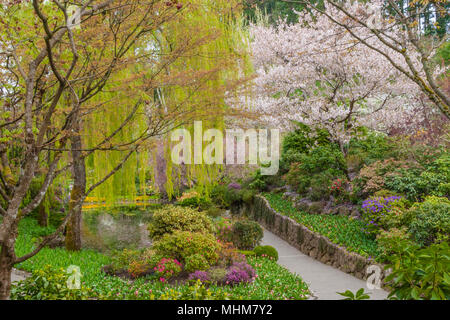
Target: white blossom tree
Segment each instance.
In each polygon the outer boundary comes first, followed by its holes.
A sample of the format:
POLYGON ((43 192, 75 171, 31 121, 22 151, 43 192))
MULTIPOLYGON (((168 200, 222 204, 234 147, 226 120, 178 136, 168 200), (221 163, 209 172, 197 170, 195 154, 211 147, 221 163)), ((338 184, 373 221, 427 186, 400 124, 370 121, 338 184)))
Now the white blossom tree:
MULTIPOLYGON (((343 145, 358 126, 366 126, 376 130, 388 131, 395 127, 407 125, 412 127, 411 118, 421 121, 420 116, 416 114, 417 107, 422 106, 424 95, 415 81, 411 80, 401 69, 409 67, 402 54, 387 46, 382 50, 390 59, 371 48, 371 44, 376 45, 379 41, 368 29, 358 28, 359 35, 367 44, 356 39, 346 26, 356 24, 349 17, 330 5, 325 13, 316 14, 314 18, 307 12, 299 13, 299 23, 291 25, 281 22, 277 27, 258 24, 251 27, 253 59, 257 75, 255 82, 255 98, 251 104, 263 115, 264 120, 278 123, 283 126, 289 126, 292 120, 327 129, 336 141, 343 145), (331 15, 346 25, 335 23, 330 17, 331 15), (393 63, 400 67, 393 67, 393 63)), ((421 74, 426 75, 418 56, 409 62, 421 74)), ((355 14, 362 10, 359 4, 354 4, 348 9, 355 14)))

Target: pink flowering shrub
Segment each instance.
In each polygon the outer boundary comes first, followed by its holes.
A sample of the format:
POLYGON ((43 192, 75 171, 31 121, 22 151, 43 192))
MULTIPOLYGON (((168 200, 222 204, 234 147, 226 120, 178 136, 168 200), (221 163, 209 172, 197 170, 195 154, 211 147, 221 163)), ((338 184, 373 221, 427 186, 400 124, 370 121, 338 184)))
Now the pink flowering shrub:
POLYGON ((164 282, 174 276, 178 275, 182 270, 182 266, 180 262, 176 259, 166 258, 162 258, 159 262, 154 268, 155 272, 159 277, 160 281, 164 282))

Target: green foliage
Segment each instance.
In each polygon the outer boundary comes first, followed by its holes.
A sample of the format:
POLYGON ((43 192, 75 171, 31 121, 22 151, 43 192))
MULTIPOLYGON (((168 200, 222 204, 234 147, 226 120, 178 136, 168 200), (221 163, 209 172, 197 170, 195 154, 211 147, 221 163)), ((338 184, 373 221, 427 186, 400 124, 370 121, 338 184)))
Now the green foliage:
MULTIPOLYGON (((164 283, 157 281, 150 281, 146 278, 138 278, 131 282, 120 278, 106 275, 101 270, 102 266, 109 264, 112 259, 100 253, 84 249, 79 252, 70 252, 59 248, 55 249, 46 248, 29 260, 16 266, 21 269, 32 272, 44 268, 46 264, 51 264, 53 268, 66 268, 71 265, 76 265, 80 267, 85 285, 91 288, 99 299, 118 300, 146 300, 159 299, 171 289, 181 292, 192 290, 191 286, 185 284, 181 285, 168 286, 164 283)), ((306 283, 297 275, 293 274, 272 260, 259 258, 249 258, 249 264, 255 268, 258 278, 250 285, 241 285, 230 287, 224 287, 212 284, 208 289, 213 293, 220 290, 227 293, 229 299, 262 300, 306 299, 309 292, 306 283)), ((31 238, 33 233, 47 229, 37 226, 36 220, 26 218, 19 223, 20 232, 16 248, 17 255, 22 255, 30 251, 33 245, 31 238)))
POLYGON ((364 165, 369 165, 379 160, 385 159, 391 155, 392 151, 395 147, 395 144, 392 143, 387 136, 371 132, 365 135, 352 138, 348 144, 348 148, 347 159, 359 159, 357 162, 353 163, 352 168, 359 170, 364 165))
POLYGON ((232 228, 233 232, 233 242, 235 246, 239 249, 250 250, 254 248, 255 246, 259 244, 263 237, 263 231, 260 225, 254 221, 246 220, 242 220, 235 222, 232 228))
POLYGON ((205 271, 209 269, 210 265, 203 255, 199 253, 196 253, 185 258, 185 270, 189 272, 193 272, 199 270, 201 271, 205 271))
POLYGON ((369 293, 364 292, 364 288, 360 288, 356 293, 354 293, 349 290, 346 291, 342 293, 336 292, 340 295, 346 298, 342 300, 366 300, 370 299, 369 293))
POLYGON ((231 204, 229 200, 226 195, 228 191, 228 189, 226 185, 222 184, 218 184, 213 186, 210 192, 210 196, 213 202, 214 203, 221 208, 228 208, 231 204))
POLYGON ((283 199, 281 195, 267 193, 263 195, 268 200, 271 207, 281 214, 288 216, 312 230, 326 237, 333 243, 343 246, 348 250, 362 255, 368 257, 368 256, 376 258, 380 254, 377 242, 363 231, 364 223, 346 216, 321 214, 323 215, 315 215, 306 213, 294 208, 291 202, 283 199))
POLYGON ((213 203, 222 208, 228 208, 234 205, 239 205, 243 203, 251 203, 255 195, 260 188, 264 189, 266 185, 260 173, 258 175, 258 170, 254 178, 249 184, 247 188, 237 189, 233 188, 223 185, 217 185, 213 187, 211 192, 211 196, 213 203))
POLYGON ((15 300, 86 300, 94 296, 92 290, 80 284, 81 285, 80 289, 70 289, 68 285, 69 275, 63 268, 55 269, 51 265, 47 265, 42 269, 35 270, 30 277, 13 285, 11 291, 11 298, 15 300))
POLYGON ((422 200, 426 195, 449 196, 450 168, 450 154, 442 154, 440 157, 430 163, 427 163, 425 168, 421 167, 399 168, 395 170, 385 178, 385 184, 386 188, 406 195, 409 200, 414 201, 422 200))
POLYGON ((194 232, 209 233, 213 232, 213 225, 211 219, 207 216, 205 212, 200 212, 197 210, 187 207, 183 207, 168 205, 162 209, 155 211, 152 220, 148 226, 149 234, 151 238, 156 240, 161 238, 164 234, 172 233, 177 230, 194 232))
POLYGON ((252 250, 238 250, 239 253, 242 254, 247 257, 256 256, 255 252, 252 250))
POLYGON ((267 257, 270 259, 274 259, 274 261, 278 261, 278 254, 277 250, 273 247, 269 245, 265 245, 267 246, 256 246, 253 250, 253 251, 256 256, 263 257, 267 257))
POLYGON ((392 227, 401 226, 404 213, 406 211, 407 201, 400 196, 393 196, 389 197, 372 197, 365 200, 362 205, 362 220, 365 224, 365 231, 372 235, 378 235, 382 229, 387 230, 392 227))
POLYGON ((317 200, 328 197, 330 193, 329 187, 336 178, 345 179, 346 165, 343 154, 337 146, 333 144, 321 145, 310 150, 308 153, 299 153, 296 157, 296 162, 291 163, 289 171, 285 177, 286 181, 291 185, 295 187, 300 194, 311 193, 310 195, 313 200, 317 200))
POLYGON ((242 202, 242 195, 241 190, 227 187, 229 186, 218 184, 220 185, 216 185, 212 188, 210 196, 215 204, 222 208, 228 208, 234 204, 238 204, 242 202))
POLYGON ((249 188, 252 189, 262 191, 266 189, 267 187, 267 176, 263 176, 260 169, 258 169, 256 170, 251 183, 249 184, 249 188))
POLYGON ((410 236, 407 232, 407 227, 404 226, 399 228, 392 228, 388 230, 382 230, 377 236, 377 242, 379 246, 380 250, 380 257, 381 261, 391 261, 392 257, 400 253, 405 246, 411 245, 414 243, 410 240, 410 236))
POLYGON ((130 265, 140 254, 141 253, 137 250, 123 249, 125 250, 113 251, 111 255, 112 259, 111 267, 113 272, 118 272, 122 270, 128 270, 128 269, 130 265))
POLYGON ((217 263, 219 256, 218 251, 219 253, 220 246, 213 234, 197 233, 199 232, 180 231, 176 230, 171 234, 165 234, 159 241, 155 242, 153 247, 158 254, 175 258, 185 263, 188 257, 197 254, 201 254, 210 266, 217 263))
POLYGON ((209 209, 212 205, 211 201, 204 196, 196 196, 188 198, 178 201, 177 204, 178 205, 182 207, 187 207, 196 209, 201 210, 205 210, 209 209))
POLYGON ((409 221, 408 231, 416 242, 426 246, 436 242, 447 241, 449 240, 450 228, 450 202, 447 198, 443 198, 432 196, 426 198, 424 202, 414 204, 407 213, 405 218, 409 221))
POLYGON ((216 267, 208 270, 208 274, 212 283, 215 284, 223 284, 228 271, 227 269, 218 267, 216 267))
POLYGON ((400 253, 393 257, 392 263, 386 267, 392 270, 391 274, 386 277, 385 281, 391 289, 389 296, 390 298, 404 300, 448 300, 450 297, 450 257, 449 255, 450 249, 447 241, 440 244, 435 244, 422 249, 417 246, 403 246, 400 253))
POLYGON ((241 193, 242 201, 245 203, 250 204, 252 203, 255 195, 256 195, 256 191, 255 190, 243 189, 242 188, 241 193))

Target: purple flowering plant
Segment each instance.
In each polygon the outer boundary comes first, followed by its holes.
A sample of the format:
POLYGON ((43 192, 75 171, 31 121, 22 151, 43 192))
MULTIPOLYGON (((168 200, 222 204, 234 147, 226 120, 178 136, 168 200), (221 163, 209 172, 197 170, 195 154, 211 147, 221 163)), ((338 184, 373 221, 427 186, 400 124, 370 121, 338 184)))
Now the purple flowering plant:
POLYGON ((241 189, 241 185, 239 183, 233 182, 234 183, 230 183, 228 186, 228 189, 232 189, 239 190, 241 189))
POLYGON ((244 262, 238 262, 234 264, 228 269, 228 271, 225 279, 225 283, 229 285, 237 285, 241 283, 249 283, 253 282, 256 277, 256 275, 255 270, 251 266, 244 262))
POLYGON ((196 281, 198 280, 202 282, 203 283, 208 282, 210 281, 210 277, 208 273, 205 271, 199 271, 199 270, 190 274, 188 278, 189 281, 196 281))
POLYGON ((377 235, 382 227, 383 218, 390 214, 393 207, 404 197, 398 196, 392 196, 388 197, 382 197, 370 198, 363 201, 362 208, 362 218, 365 224, 365 232, 372 235, 377 235))

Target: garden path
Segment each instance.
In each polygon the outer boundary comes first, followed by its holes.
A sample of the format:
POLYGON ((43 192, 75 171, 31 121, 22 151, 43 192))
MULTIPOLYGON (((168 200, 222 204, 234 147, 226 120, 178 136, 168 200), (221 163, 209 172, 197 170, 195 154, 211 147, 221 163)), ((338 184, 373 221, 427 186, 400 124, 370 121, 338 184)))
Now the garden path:
POLYGON ((322 263, 304 254, 283 240, 267 230, 264 230, 264 237, 262 241, 262 245, 270 245, 277 249, 279 256, 278 263, 286 268, 290 271, 299 275, 308 285, 314 296, 321 300, 339 300, 345 298, 336 293, 350 290, 355 293, 359 288, 364 288, 366 292, 370 293, 370 299, 375 300, 382 300, 387 298, 388 294, 385 290, 379 289, 369 290, 366 285, 366 282, 355 277, 340 270, 322 263))

